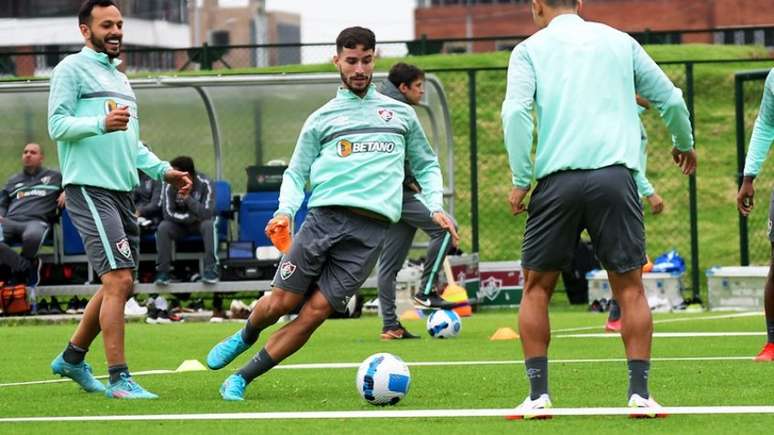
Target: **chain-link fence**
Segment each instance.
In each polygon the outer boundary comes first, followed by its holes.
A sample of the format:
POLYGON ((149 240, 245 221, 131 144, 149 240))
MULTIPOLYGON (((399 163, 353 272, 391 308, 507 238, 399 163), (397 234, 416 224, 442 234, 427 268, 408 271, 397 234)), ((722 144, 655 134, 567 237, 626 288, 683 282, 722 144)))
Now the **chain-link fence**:
MULTIPOLYGON (((743 265, 753 264, 764 265, 769 264, 771 252, 771 245, 768 238, 770 197, 774 191, 774 177, 770 164, 764 166, 754 181, 756 192, 753 211, 747 219, 739 214, 739 262, 743 265)), ((744 165, 744 161, 763 93, 764 85, 768 70, 736 74, 735 79, 735 85, 737 149, 738 171, 740 182, 744 165)))

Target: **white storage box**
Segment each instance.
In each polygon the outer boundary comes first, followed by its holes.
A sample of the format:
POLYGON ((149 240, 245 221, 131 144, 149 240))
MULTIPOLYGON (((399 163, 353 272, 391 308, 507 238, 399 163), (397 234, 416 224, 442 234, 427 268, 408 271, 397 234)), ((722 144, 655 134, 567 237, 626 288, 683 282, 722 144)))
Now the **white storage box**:
MULTIPOLYGON (((669 306, 672 307, 679 305, 683 302, 682 293, 682 273, 643 273, 643 283, 646 295, 649 299, 649 303, 654 300, 668 300, 669 306)), ((610 300, 612 296, 612 291, 608 279, 606 270, 595 270, 587 273, 586 277, 588 281, 589 291, 589 301, 605 299, 610 300)))
POLYGON ((709 306, 711 310, 738 310, 761 311, 764 307, 764 288, 768 273, 770 267, 762 266, 735 266, 733 267, 717 267, 706 270, 708 285, 709 306))

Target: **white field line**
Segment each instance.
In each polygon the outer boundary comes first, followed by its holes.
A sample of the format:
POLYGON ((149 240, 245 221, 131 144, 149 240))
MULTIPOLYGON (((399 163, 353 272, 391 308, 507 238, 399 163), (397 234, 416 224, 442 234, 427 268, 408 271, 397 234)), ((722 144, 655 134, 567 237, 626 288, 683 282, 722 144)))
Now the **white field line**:
MULTIPOLYGON (((459 366, 513 365, 523 364, 524 360, 495 360, 493 361, 457 361, 435 362, 407 362, 407 366, 416 367, 459 366)), ((311 363, 307 364, 296 364, 278 365, 272 370, 337 369, 354 369, 359 367, 361 363, 311 363)), ((652 362, 684 362, 699 361, 703 362, 716 361, 752 361, 753 357, 743 356, 727 356, 703 357, 661 357, 651 358, 652 362)), ((549 359, 549 363, 556 364, 618 363, 626 362, 626 358, 589 358, 587 359, 549 359)), ((72 382, 69 378, 35 381, 7 383, 0 384, 0 388, 5 387, 72 382)), ((173 370, 149 370, 145 371, 132 372, 132 376, 161 375, 165 374, 186 373, 173 370)), ((95 376, 100 380, 109 376, 95 376)))
MULTIPOLYGON (((762 316, 764 312, 745 312, 741 313, 738 313, 722 315, 696 317, 690 317, 654 320, 653 324, 660 324, 680 322, 686 322, 704 320, 729 319, 734 318, 758 316, 762 316)), ((581 331, 590 330, 598 330, 604 328, 604 324, 600 323, 599 325, 595 326, 578 327, 557 329, 551 331, 552 333, 581 331)))
MULTIPOLYGON (((655 338, 687 338, 710 337, 731 337, 754 336, 765 336, 767 332, 659 332, 655 332, 651 335, 655 338)), ((585 334, 562 334, 553 336, 553 338, 620 338, 620 334, 606 333, 587 333, 585 334)))
MULTIPOLYGON (((299 412, 230 413, 188 414, 124 415, 89 416, 30 417, 0 418, 0 423, 23 422, 83 422, 106 421, 165 421, 182 420, 187 421, 200 420, 293 420, 316 419, 362 419, 385 418, 415 418, 440 417, 449 418, 472 417, 505 417, 514 415, 514 409, 438 409, 436 410, 399 410, 357 411, 299 412)), ((658 411, 669 415, 726 414, 774 414, 774 406, 705 406, 703 407, 665 407, 658 411)), ((564 416, 627 416, 635 414, 645 414, 652 411, 622 407, 601 407, 597 408, 555 408, 541 411, 541 415, 564 416)))

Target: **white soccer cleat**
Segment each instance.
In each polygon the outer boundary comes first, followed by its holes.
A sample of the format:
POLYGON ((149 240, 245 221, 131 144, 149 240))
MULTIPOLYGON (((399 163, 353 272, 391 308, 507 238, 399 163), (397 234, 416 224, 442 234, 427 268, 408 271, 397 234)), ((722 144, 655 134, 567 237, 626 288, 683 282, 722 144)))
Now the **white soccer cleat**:
POLYGON ((147 315, 148 309, 139 305, 139 304, 133 296, 126 302, 124 309, 125 316, 142 316, 147 315))
POLYGON ((550 413, 544 411, 553 407, 548 394, 543 394, 533 401, 528 395, 523 403, 516 407, 513 414, 505 417, 510 420, 519 419, 548 419, 552 417, 550 413))
POLYGON ((629 408, 638 408, 638 412, 629 414, 631 418, 662 418, 667 416, 662 406, 655 401, 652 397, 644 398, 637 394, 632 394, 629 400, 628 405, 629 408))

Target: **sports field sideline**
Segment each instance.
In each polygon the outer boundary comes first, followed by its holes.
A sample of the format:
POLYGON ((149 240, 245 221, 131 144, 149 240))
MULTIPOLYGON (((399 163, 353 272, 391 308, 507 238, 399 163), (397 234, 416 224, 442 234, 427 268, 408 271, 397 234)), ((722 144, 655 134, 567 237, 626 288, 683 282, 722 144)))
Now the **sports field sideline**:
MULTIPOLYGON (((3 327, 1 331, 5 372, 0 373, 0 394, 5 412, 0 420, 1 433, 39 433, 60 428, 88 433, 160 433, 178 429, 191 433, 315 432, 320 433, 399 433, 421 429, 424 433, 577 432, 618 433, 627 429, 659 433, 729 433, 743 424, 750 434, 765 431, 774 421, 770 390, 764 386, 774 373, 774 364, 751 362, 762 341, 760 313, 728 313, 656 314, 651 390, 671 415, 667 419, 637 420, 626 418, 626 365, 620 340, 601 333, 605 316, 558 306, 552 317, 553 338, 550 371, 556 418, 548 421, 508 421, 503 417, 528 394, 518 342, 488 340, 497 327, 515 327, 516 313, 508 310, 478 313, 463 320, 462 336, 451 340, 434 340, 425 334, 421 340, 383 342, 378 339, 379 320, 375 317, 327 322, 304 348, 257 382, 242 403, 223 403, 216 389, 229 372, 252 355, 248 352, 222 371, 175 372, 182 361, 193 359, 202 361, 212 342, 239 327, 239 323, 157 325, 129 324, 127 334, 129 355, 141 380, 161 394, 159 401, 114 401, 81 392, 71 382, 61 382, 49 373, 48 364, 70 332, 71 325, 3 327), (407 397, 395 407, 384 409, 365 404, 354 389, 356 366, 370 354, 383 351, 396 354, 408 362, 413 380, 407 397)), ((101 344, 92 349, 89 358, 98 376, 106 374, 101 344)), ((422 331, 423 321, 406 322, 409 330, 422 331)))

